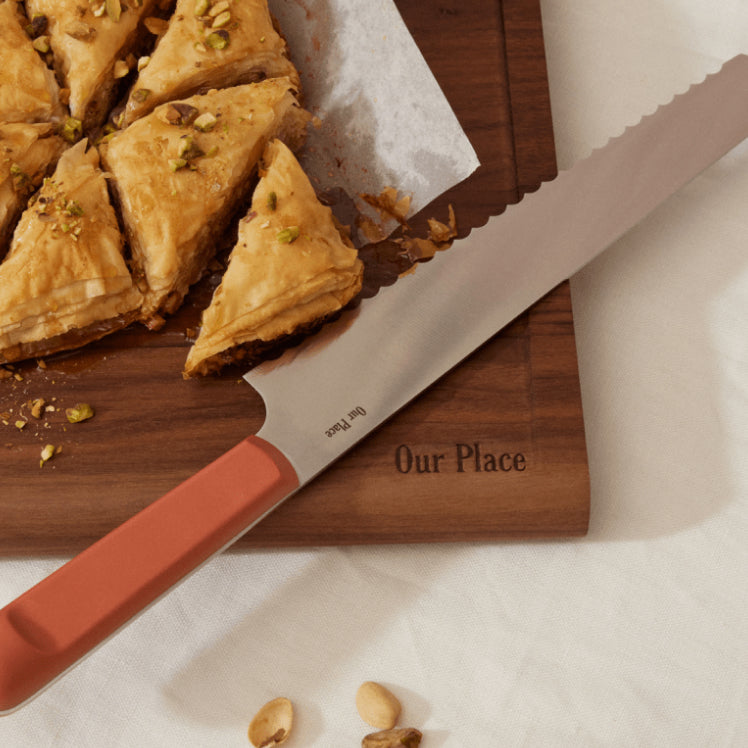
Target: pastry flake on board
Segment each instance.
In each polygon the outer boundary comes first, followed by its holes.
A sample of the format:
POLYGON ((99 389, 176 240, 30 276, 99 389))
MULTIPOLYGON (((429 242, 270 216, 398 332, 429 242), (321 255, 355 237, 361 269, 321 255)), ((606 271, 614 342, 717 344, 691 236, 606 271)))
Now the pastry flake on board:
POLYGON ((31 39, 22 26, 25 19, 19 12, 15 0, 3 0, 0 4, 0 122, 39 122, 50 121, 64 117, 65 112, 59 100, 59 90, 54 74, 47 66, 34 47, 31 39))
POLYGON ((182 98, 214 88, 223 88, 275 77, 289 77, 298 89, 299 75, 289 58, 286 42, 277 30, 265 0, 178 0, 166 31, 161 37, 131 89, 125 109, 125 120, 127 124, 146 114, 163 102, 182 98))
POLYGON ((117 0, 25 0, 28 17, 41 16, 47 18, 47 32, 57 71, 69 91, 69 107, 71 116, 82 122, 84 131, 91 130, 104 122, 117 96, 121 63, 149 36, 142 22, 153 14, 158 5, 157 0, 141 0, 125 3, 117 0))
POLYGON ((109 172, 131 250, 136 280, 145 293, 141 319, 152 328, 159 325, 160 315, 172 313, 179 307, 189 287, 201 277, 235 211, 250 196, 253 175, 266 144, 273 138, 281 138, 295 150, 302 146, 311 116, 298 105, 293 84, 287 79, 276 78, 213 92, 160 106, 101 145, 102 161, 109 172))
POLYGON ((276 140, 269 144, 263 157, 262 175, 253 195, 251 210, 239 221, 238 239, 231 253, 227 269, 208 308, 203 313, 200 333, 187 358, 183 376, 192 377, 219 370, 223 365, 252 354, 252 346, 263 345, 300 331, 308 331, 345 306, 360 291, 364 266, 349 239, 334 219, 331 209, 319 202, 312 185, 293 154, 282 142, 276 140))
POLYGON ((55 134, 55 126, 50 123, 22 123, 0 124, 0 261, 4 256, 10 242, 13 229, 28 199, 41 184, 43 177, 51 173, 60 155, 67 145, 63 139, 55 134))
POLYGON ((0 364, 78 347, 126 325, 135 318, 141 302, 141 295, 134 285, 123 256, 124 243, 114 211, 109 201, 106 179, 100 169, 98 153, 83 140, 63 153, 52 176, 48 178, 22 215, 16 229, 6 258, 0 265, 0 364))

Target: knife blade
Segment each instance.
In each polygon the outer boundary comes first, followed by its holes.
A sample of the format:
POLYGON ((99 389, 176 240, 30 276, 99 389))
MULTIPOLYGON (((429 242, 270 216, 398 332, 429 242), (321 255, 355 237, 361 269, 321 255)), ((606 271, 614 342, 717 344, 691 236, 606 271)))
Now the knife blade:
POLYGON ((7 714, 29 701, 196 569, 233 542, 278 505, 545 294, 580 269, 701 171, 748 137, 748 56, 739 55, 699 83, 524 199, 379 293, 302 345, 248 373, 245 378, 262 395, 267 419, 259 431, 162 497, 0 610, 0 714, 7 714))

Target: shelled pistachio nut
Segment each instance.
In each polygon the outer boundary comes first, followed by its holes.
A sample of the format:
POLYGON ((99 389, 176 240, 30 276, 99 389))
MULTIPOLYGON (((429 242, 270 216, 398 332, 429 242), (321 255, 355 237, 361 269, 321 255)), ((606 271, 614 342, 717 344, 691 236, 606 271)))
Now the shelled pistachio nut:
POLYGON ((290 700, 284 697, 278 697, 263 705, 253 718, 248 729, 248 737, 254 748, 270 748, 280 745, 286 741, 291 731, 293 723, 293 706, 290 700))
POLYGON ((395 726, 400 715, 401 705, 397 698, 386 688, 379 683, 367 681, 360 686, 356 694, 356 707, 362 719, 371 726, 383 730, 389 730, 395 726))

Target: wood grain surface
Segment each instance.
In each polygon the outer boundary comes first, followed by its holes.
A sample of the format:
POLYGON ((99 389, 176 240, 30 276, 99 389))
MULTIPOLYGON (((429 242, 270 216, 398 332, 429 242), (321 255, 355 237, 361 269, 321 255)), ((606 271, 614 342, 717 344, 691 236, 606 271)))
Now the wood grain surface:
MULTIPOLYGON (((589 512, 589 484, 569 287, 565 282, 241 539, 234 547, 483 540, 581 535, 586 532, 589 512)), ((18 378, 0 381, 0 413, 10 416, 8 426, 0 425, 0 554, 72 553, 86 546, 261 427, 264 415, 261 399, 234 371, 200 381, 182 381, 180 374, 188 345, 184 330, 195 324, 206 295, 198 290, 182 311, 156 335, 133 327, 78 352, 49 358, 44 370, 32 362, 17 366, 18 378), (44 397, 53 408, 20 431, 12 425, 30 399, 44 397), (94 419, 71 427, 62 409, 86 401, 97 409, 94 419), (63 450, 41 469, 39 453, 48 442, 63 450)), ((480 157, 480 169, 422 213, 444 220, 449 203, 455 207, 462 236, 556 173, 540 14, 537 0, 441 0, 433 3, 399 0, 401 12, 480 157)))

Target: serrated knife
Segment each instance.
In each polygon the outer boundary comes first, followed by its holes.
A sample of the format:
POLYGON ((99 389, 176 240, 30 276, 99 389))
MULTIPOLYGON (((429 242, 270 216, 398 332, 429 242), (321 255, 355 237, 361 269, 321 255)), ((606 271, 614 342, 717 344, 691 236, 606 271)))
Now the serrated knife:
POLYGON ((748 136, 748 56, 741 55, 591 155, 430 260, 278 360, 261 365, 244 377, 264 398, 267 414, 262 428, 194 476, 162 497, 0 610, 0 713, 7 714, 25 703, 212 556, 224 549, 283 501, 549 291, 579 270, 673 193, 748 136))

